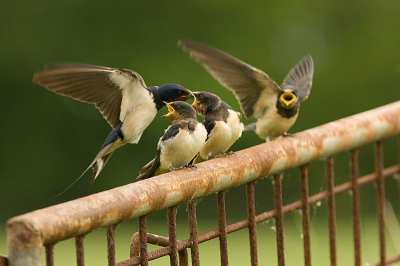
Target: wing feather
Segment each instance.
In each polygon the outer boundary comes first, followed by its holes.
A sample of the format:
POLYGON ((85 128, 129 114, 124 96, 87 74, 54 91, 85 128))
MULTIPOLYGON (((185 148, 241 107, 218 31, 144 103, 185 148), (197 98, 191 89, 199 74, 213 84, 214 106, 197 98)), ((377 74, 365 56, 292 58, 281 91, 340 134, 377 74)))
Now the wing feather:
POLYGON ((258 100, 260 95, 263 90, 267 90, 274 94, 278 95, 280 88, 273 79, 272 79, 264 72, 220 50, 204 44, 192 41, 185 40, 181 40, 177 43, 184 51, 188 52, 193 59, 205 67, 208 72, 224 86, 233 92, 238 100, 242 110, 248 120, 254 116, 254 106, 258 100))
MULTIPOLYGON (((130 105, 135 105, 135 99, 131 96, 136 94, 137 90, 145 90, 147 87, 144 81, 140 75, 132 70, 111 68, 84 64, 70 63, 54 63, 46 66, 44 71, 34 74, 33 81, 53 92, 57 94, 70 97, 76 100, 93 104, 96 106, 113 129, 117 129, 126 114, 121 114, 121 105, 124 99, 131 101, 130 105)), ((129 106, 124 109, 130 110, 129 106)))
POLYGON ((311 90, 314 68, 312 56, 308 55, 302 59, 295 67, 290 70, 288 74, 285 78, 281 86, 283 89, 288 86, 294 87, 298 92, 298 97, 301 101, 305 101, 308 97, 311 90))

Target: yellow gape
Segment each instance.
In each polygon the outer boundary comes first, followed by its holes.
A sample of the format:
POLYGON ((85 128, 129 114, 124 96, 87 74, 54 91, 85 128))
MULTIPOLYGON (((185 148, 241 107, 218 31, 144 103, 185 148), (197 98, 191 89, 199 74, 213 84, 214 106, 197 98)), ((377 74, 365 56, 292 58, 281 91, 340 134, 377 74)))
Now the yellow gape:
POLYGON ((293 108, 297 102, 298 99, 297 98, 293 93, 289 92, 285 92, 280 96, 279 101, 281 104, 283 108, 288 109, 293 108))

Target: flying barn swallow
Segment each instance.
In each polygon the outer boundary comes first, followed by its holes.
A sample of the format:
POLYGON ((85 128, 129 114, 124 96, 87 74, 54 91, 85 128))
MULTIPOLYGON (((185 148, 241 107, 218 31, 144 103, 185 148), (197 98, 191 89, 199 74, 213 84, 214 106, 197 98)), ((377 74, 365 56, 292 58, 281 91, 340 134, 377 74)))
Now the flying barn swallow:
POLYGON ((259 137, 267 141, 278 137, 285 134, 296 121, 299 111, 300 103, 306 100, 311 90, 314 67, 312 57, 309 55, 305 57, 292 69, 289 72, 280 86, 264 72, 224 52, 212 47, 198 42, 181 40, 177 44, 182 47, 184 51, 188 52, 193 59, 203 65, 208 72, 224 86, 233 92, 238 100, 242 110, 247 119, 256 118, 256 122, 246 126, 244 130, 254 130, 259 137))
POLYGON ((195 159, 194 163, 199 163, 217 156, 224 154, 242 134, 243 129, 242 116, 239 112, 234 111, 230 106, 223 101, 216 95, 209 92, 200 91, 202 92, 194 92, 195 100, 192 105, 192 106, 204 119, 203 123, 207 131, 207 139, 205 144, 195 159))
POLYGON ((207 137, 207 132, 203 124, 202 124, 197 121, 196 112, 191 105, 181 101, 174 101, 176 102, 166 103, 170 113, 163 115, 171 120, 172 124, 167 129, 164 134, 160 139, 157 146, 157 156, 140 170, 137 179, 142 180, 157 175, 161 174, 187 166, 191 163, 196 155, 204 145, 207 137))
POLYGON ((127 143, 138 143, 143 132, 155 118, 157 111, 161 109, 166 101, 182 100, 186 100, 193 97, 190 91, 180 85, 172 83, 163 85, 159 87, 155 86, 147 87, 142 77, 137 73, 131 70, 104 67, 91 65, 72 63, 57 63, 46 66, 45 71, 34 74, 33 81, 53 92, 57 94, 67 96, 80 101, 90 103, 96 106, 113 129, 106 139, 99 152, 90 165, 74 183, 92 166, 93 171, 92 184, 98 176, 101 171, 116 149, 127 143))

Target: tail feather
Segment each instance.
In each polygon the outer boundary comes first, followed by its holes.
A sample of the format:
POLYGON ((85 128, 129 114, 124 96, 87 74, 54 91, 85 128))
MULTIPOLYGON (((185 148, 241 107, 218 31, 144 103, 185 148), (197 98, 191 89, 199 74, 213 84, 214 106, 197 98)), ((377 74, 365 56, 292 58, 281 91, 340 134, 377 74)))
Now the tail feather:
POLYGON ((53 198, 57 197, 62 194, 75 184, 91 167, 93 170, 93 174, 89 190, 92 186, 94 182, 108 161, 115 150, 126 143, 124 140, 124 136, 121 130, 122 122, 117 129, 111 131, 109 135, 108 135, 99 152, 95 158, 85 171, 69 186, 64 190, 60 193, 53 197, 53 198))
POLYGON ((86 172, 91 166, 93 170, 93 177, 92 175, 91 186, 102 170, 114 151, 121 146, 125 144, 124 140, 124 136, 121 130, 122 122, 119 127, 117 129, 113 130, 110 132, 96 157, 91 164, 85 171, 86 172))
POLYGON ((60 193, 53 197, 54 198, 59 196, 69 189, 70 188, 91 168, 93 169, 93 174, 89 189, 89 191, 92 186, 94 182, 108 161, 115 150, 116 149, 122 145, 115 145, 116 141, 102 148, 95 158, 92 162, 80 176, 69 186, 60 193))
POLYGON ((87 170, 85 172, 91 167, 93 171, 92 179, 90 183, 90 189, 91 187, 98 176, 102 170, 105 166, 106 162, 107 163, 114 151, 111 152, 99 158, 91 164, 87 170))
POLYGON ((111 156, 113 152, 113 151, 105 155, 103 155, 104 153, 104 149, 102 149, 93 161, 86 169, 74 182, 61 192, 52 198, 55 198, 59 196, 65 192, 74 185, 77 181, 81 179, 86 172, 91 168, 93 169, 93 176, 91 181, 89 191, 92 186, 95 180, 111 156))
POLYGON ((242 131, 255 131, 256 125, 256 123, 254 122, 250 124, 244 126, 244 130, 242 131))
POLYGON ((139 172, 137 179, 140 180, 146 179, 154 176, 156 172, 160 165, 160 150, 158 150, 157 156, 151 161, 144 166, 139 172))

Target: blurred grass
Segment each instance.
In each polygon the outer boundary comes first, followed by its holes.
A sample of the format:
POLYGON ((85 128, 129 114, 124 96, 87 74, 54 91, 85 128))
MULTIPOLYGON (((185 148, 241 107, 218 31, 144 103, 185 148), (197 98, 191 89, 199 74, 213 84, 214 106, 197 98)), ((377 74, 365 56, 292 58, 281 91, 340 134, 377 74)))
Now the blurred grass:
MULTIPOLYGON (((285 230, 285 259, 287 265, 303 265, 303 243, 301 229, 301 215, 299 211, 285 216, 284 222, 285 230)), ((311 217, 311 253, 313 265, 330 265, 329 248, 329 234, 327 224, 318 215, 311 217)), ((361 242, 363 266, 367 263, 375 263, 379 261, 379 248, 378 227, 376 217, 371 216, 362 218, 362 233, 361 242)), ((273 220, 257 225, 257 232, 259 265, 277 265, 276 241, 273 220)), ((338 265, 354 265, 354 260, 352 230, 352 220, 340 218, 337 222, 337 251, 338 265)), ((102 229, 89 234, 84 238, 85 258, 86 265, 106 265, 107 258, 106 230, 102 229)), ((248 229, 228 234, 228 252, 230 265, 250 265, 250 255, 248 235, 248 229)), ((116 234, 116 262, 129 259, 129 245, 132 234, 137 231, 137 224, 135 219, 117 227, 116 234)), ((75 254, 74 238, 56 244, 54 250, 55 258, 55 266, 74 265, 76 259, 75 254)), ((218 265, 220 261, 219 252, 219 242, 217 238, 199 245, 201 265, 218 265)), ((398 221, 392 217, 388 219, 396 225, 387 231, 387 257, 400 253, 399 239, 397 233, 400 227, 398 221)), ((167 224, 153 220, 150 215, 148 222, 148 232, 167 236, 167 224)), ((199 234, 215 229, 218 225, 213 221, 202 221, 199 225, 199 234)), ((178 219, 178 239, 183 240, 189 237, 187 225, 178 219)), ((149 265, 169 265, 169 256, 151 261, 149 265)), ((0 253, 5 254, 4 241, 0 241, 0 253)), ((149 252, 157 248, 152 245, 148 245, 149 252)), ((190 264, 190 249, 188 251, 190 264)), ((181 212, 185 212, 182 208, 181 212)), ((392 265, 400 265, 399 263, 392 265)))

